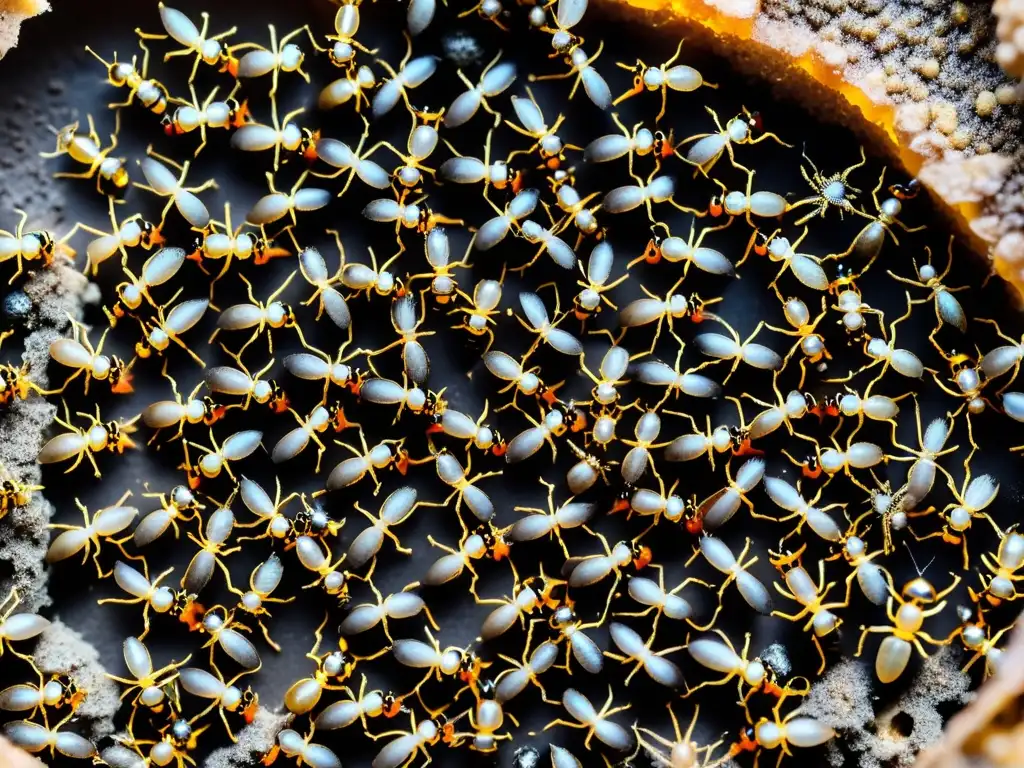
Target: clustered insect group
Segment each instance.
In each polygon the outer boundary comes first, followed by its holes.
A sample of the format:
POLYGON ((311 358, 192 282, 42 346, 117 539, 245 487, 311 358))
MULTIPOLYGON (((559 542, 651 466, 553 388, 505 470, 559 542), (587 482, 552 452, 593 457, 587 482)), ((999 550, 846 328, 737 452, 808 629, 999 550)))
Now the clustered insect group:
MULTIPOLYGON (((305 26, 263 45, 231 42, 235 29, 211 36, 175 9, 159 5, 164 34, 139 33, 142 63, 102 59, 110 84, 129 91, 114 113, 138 105, 160 117, 168 137, 199 131, 194 157, 180 163, 149 148, 136 170, 115 156, 119 121, 105 148, 89 119, 58 130, 56 152, 86 167, 79 174, 109 198, 110 232, 80 223, 62 237, 39 231, 0 232, 0 260, 31 268, 74 254, 68 242, 81 230, 91 234, 84 268, 94 274, 119 255, 123 275, 101 336, 80 323, 50 348, 55 370, 72 369, 62 386, 44 392, 23 368, 2 368, 2 400, 63 395, 72 386, 130 395, 134 367, 159 356, 173 395, 124 420, 67 407, 37 460, 99 471, 106 454, 134 450, 139 420, 153 433, 148 445, 180 453, 181 484, 144 495, 157 508, 140 516, 127 491, 112 505, 91 512, 81 503, 82 525, 59 524, 47 556, 52 564, 80 555, 128 596, 99 600, 141 607, 141 633, 124 640, 126 735, 103 747, 73 731, 76 709, 87 695, 69 676, 44 677, 24 648, 49 622, 18 610, 15 592, 0 610, 0 648, 35 668, 35 676, 0 693, 0 709, 19 714, 2 732, 23 748, 116 766, 196 764, 197 738, 220 718, 230 739, 261 705, 246 679, 264 663, 252 639, 254 621, 272 650, 271 607, 299 597, 277 593, 287 567, 302 566, 328 606, 307 657, 314 669, 289 688, 283 704, 296 717, 263 762, 283 754, 313 768, 340 766, 327 732, 359 723, 370 738, 385 741, 373 768, 403 767, 443 745, 489 752, 513 736, 511 702, 532 686, 560 713, 547 725, 581 729, 607 765, 626 765, 642 751, 660 766, 714 766, 747 752, 785 754, 829 741, 836 731, 793 707, 827 666, 827 652, 858 587, 869 602, 886 608, 889 623, 862 627, 857 656, 873 633, 885 634, 874 658, 881 683, 899 679, 915 650, 959 640, 991 672, 1008 624, 992 627, 990 611, 1017 598, 1024 538, 988 514, 1000 486, 990 474, 971 475, 975 444, 971 418, 990 409, 1024 422, 1024 393, 1009 391, 1024 355, 1024 340, 1000 346, 977 358, 941 346, 967 329, 966 314, 929 254, 912 276, 889 272, 906 290, 906 313, 892 322, 865 301, 857 284, 904 224, 898 218, 918 183, 873 187, 873 213, 863 209, 850 179, 866 162, 826 176, 806 157, 801 169, 811 193, 797 201, 759 187, 742 149, 769 139, 789 148, 746 110, 724 123, 708 108, 713 131, 676 141, 671 132, 624 124, 580 148, 559 138, 565 114, 550 122, 529 89, 509 99, 514 121, 497 107, 517 79, 515 64, 496 55, 474 81, 458 70, 466 89, 441 112, 413 108, 410 94, 438 71, 435 56, 414 57, 412 38, 431 24, 435 0, 410 0, 406 57, 394 68, 357 39, 361 5, 341 4, 327 40, 305 26), (541 678, 554 667, 600 674, 608 657, 681 694, 681 707, 701 688, 736 682, 746 725, 710 745, 694 741, 697 706, 687 727, 666 734, 612 717, 632 706, 613 687, 601 706, 572 686, 553 698, 541 678), (962 578, 939 590, 920 574, 899 588, 881 561, 895 554, 899 531, 958 546, 966 569, 973 521, 990 523, 1000 540, 951 635, 937 638, 924 629, 962 578), (235 150, 273 155, 267 192, 236 226, 228 204, 217 222, 199 195, 217 182, 190 180, 190 166, 215 130, 229 130, 235 150), (366 220, 393 225, 398 251, 385 260, 352 261, 334 230, 342 265, 333 274, 301 220, 347 193, 354 181, 385 194, 361 211, 366 220), (499 386, 496 409, 520 431, 507 441, 483 412, 477 417, 431 388, 426 338, 466 333, 499 386), (790 678, 715 624, 736 593, 755 612, 801 623, 821 658, 790 678), (679 291, 699 271, 724 286, 750 258, 779 265, 769 285, 788 325, 761 322, 744 338, 712 308, 722 300, 679 291), (409 553, 394 531, 421 507, 439 507, 462 528, 456 546, 428 537, 442 553, 418 582, 386 595, 372 581, 380 552, 409 553), (343 73, 319 95, 319 108, 352 107, 363 132, 357 147, 301 126, 302 108, 278 118, 277 95, 293 72, 304 78, 305 41, 343 73), (353 507, 368 523, 340 554, 335 543, 347 517, 324 511, 339 491, 417 472, 431 464, 448 496, 427 502, 410 483, 390 490, 376 511, 353 507), (268 450, 274 465, 295 459, 313 443, 329 468, 319 491, 284 493, 279 478, 259 482, 243 472, 264 441, 263 419, 297 422, 268 450), (475 647, 442 646, 425 593, 466 576, 474 601, 491 607, 475 647), (546 452, 574 457, 564 484, 539 477, 544 503, 516 507, 513 524, 495 525, 511 511, 493 499, 504 467, 528 461, 541 467, 546 452), (766 558, 777 571, 781 609, 750 567, 761 558, 747 537, 740 553, 715 534, 743 508, 784 531, 766 558), (929 379, 957 403, 947 417, 916 423, 918 448, 897 441, 897 419, 910 393, 880 394, 929 379), (494 217, 469 223, 432 210, 426 192, 442 182, 481 189, 494 217), (180 623, 205 639, 198 651, 156 669, 145 643, 152 622, 180 623), (845 250, 819 257, 799 250, 812 222, 847 213, 866 222, 845 250), (678 527, 691 537, 692 553, 721 575, 716 585, 692 575, 669 588, 662 565, 685 559, 651 536, 678 527), (937 322, 928 340, 950 371, 928 369, 897 331, 919 304, 933 304, 937 322), (150 573, 146 548, 183 530, 197 549, 179 581, 150 573), (558 279, 505 300, 505 276, 550 265, 582 277, 571 307, 562 307, 558 279), (185 99, 149 76, 150 45, 170 38, 182 47, 164 54, 193 60, 185 99), (511 235, 527 259, 464 291, 458 276, 511 235), (389 305, 394 337, 379 349, 354 348, 362 298, 389 305), (305 349, 282 359, 290 376, 316 384, 319 400, 298 405, 272 377, 282 328, 305 349), (662 477, 678 463, 704 461, 726 484, 702 500, 662 477), (386 654, 424 677, 407 691, 366 690, 370 662, 386 654), (402 102, 413 122, 405 150, 383 140, 364 149, 371 130, 362 103, 378 121, 402 102), (219 312, 211 342, 248 337, 228 354, 233 364, 208 367, 190 334, 210 310, 219 312), (573 172, 584 164, 625 164, 634 183, 583 194, 573 172), (744 397, 761 409, 749 422, 725 384, 770 372, 774 401, 744 397), (295 258, 298 264, 280 286, 267 293, 232 267, 295 258), (159 218, 117 217, 117 198, 133 185, 165 199, 159 218), (494 119, 480 160, 447 143, 482 110, 494 119), (477 578, 492 562, 509 564, 516 588, 508 598, 480 597, 477 578), (193 84, 201 64, 215 67, 234 83, 225 99, 200 101, 193 84), (238 92, 253 78, 269 78, 270 124, 258 123, 238 92), (167 368, 177 346, 204 369, 202 381, 186 395, 167 368), (678 203, 676 177, 690 174, 718 190, 700 210, 678 203), (971 448, 959 484, 943 463, 956 424, 964 423, 971 448), (769 473, 762 447, 773 433, 789 436, 779 454, 798 470, 797 483, 769 473), (619 220, 650 219, 647 245, 615 254, 619 220), (613 543, 595 525, 606 514, 642 518, 645 529, 613 543), (748 225, 747 250, 733 260, 710 245, 717 231, 748 225), (555 539, 565 563, 556 577, 523 550, 542 538, 555 539), (107 332, 142 329, 129 362, 103 351, 107 332), (395 436, 373 440, 353 417, 376 419, 374 405, 392 409, 395 436), (681 590, 694 583, 714 593, 718 606, 703 625, 681 590), (225 559, 263 546, 262 560, 241 589, 225 559), (843 343, 863 364, 845 376, 830 376, 828 344, 843 343), (499 160, 491 138, 504 124, 530 143, 499 160), (307 316, 281 299, 298 272, 311 287, 307 316), (720 424, 693 415, 720 396, 735 404, 737 418, 720 424), (520 658, 490 653, 487 644, 520 630, 526 639, 520 658), (593 620, 585 621, 575 599, 600 583, 608 589, 593 620), (220 308, 215 294, 235 273, 249 301, 220 308), (209 277, 207 296, 180 300, 184 271, 209 277), (496 329, 513 335, 517 323, 532 340, 523 354, 506 354, 496 329), (699 667, 721 675, 690 685, 676 660, 684 650, 699 667), (423 615, 426 640, 392 637, 393 624, 423 615), (888 461, 908 463, 906 481, 895 490, 876 475, 888 461), (595 370, 573 321, 587 334, 609 338, 595 370), (305 335, 325 326, 348 340, 322 352, 305 335), (638 264, 663 271, 666 290, 650 291, 633 272, 638 264), (589 398, 563 397, 561 375, 589 379, 589 398), (386 640, 372 653, 353 653, 352 637, 377 630, 386 640), (691 217, 689 236, 675 235, 661 212, 672 208, 691 217), (956 501, 939 510, 924 503, 943 478, 956 501), (288 163, 309 164, 286 192, 275 186, 288 163), (232 596, 228 604, 205 604, 219 572, 232 596), (453 261, 448 233, 473 233, 463 258, 453 261), (645 294, 618 307, 612 292, 628 280, 645 294), (839 475, 847 501, 821 504, 822 494, 839 475), (463 685, 443 706, 431 688, 453 679, 463 685), (217 424, 242 411, 248 428, 227 435, 217 424), (1000 406, 988 399, 986 384, 1006 374, 1000 406), (617 618, 651 617, 648 637, 617 618), (436 169, 428 165, 442 140, 453 154, 436 169), (401 356, 401 382, 377 373, 401 356), (377 728, 380 718, 409 720, 408 730, 377 728), (918 517, 942 523, 921 534, 910 525, 918 517), (824 553, 815 567, 801 562, 809 546, 824 553), (341 634, 336 649, 323 648, 325 630, 341 634), (139 268, 129 266, 139 249, 155 250, 139 268), (882 444, 856 439, 861 429, 875 430, 882 444), (607 631, 612 650, 601 651, 594 633, 607 631), (425 267, 406 245, 422 240, 425 267), (393 171, 382 165, 382 150, 399 158, 393 171), (340 458, 324 437, 342 434, 340 458), (704 359, 682 368, 684 349, 704 359), (832 431, 820 442, 811 417, 832 431), (617 434, 635 416, 632 440, 617 434), (696 229, 705 215, 722 223, 696 229)), ((659 92, 663 118, 669 95, 711 85, 676 54, 662 65, 619 64, 634 74, 633 86, 616 100, 601 74, 575 31, 587 0, 528 6, 528 24, 543 33, 570 70, 529 80, 572 78, 600 111, 645 91, 659 92)), ((14 514, 37 489, 5 477, 0 515, 14 514)), ((496 0, 466 10, 505 29, 510 17, 496 0)), ((565 749, 550 745, 555 768, 583 765, 565 749)), ((536 765, 535 747, 515 751, 516 766, 536 765)))

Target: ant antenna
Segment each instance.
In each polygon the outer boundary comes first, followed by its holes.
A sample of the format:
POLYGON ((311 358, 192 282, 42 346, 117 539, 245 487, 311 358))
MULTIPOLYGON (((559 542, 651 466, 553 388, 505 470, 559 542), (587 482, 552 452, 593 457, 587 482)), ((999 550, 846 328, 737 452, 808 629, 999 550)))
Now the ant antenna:
POLYGON ((935 556, 927 563, 924 569, 920 569, 917 565, 916 561, 911 550, 907 541, 903 541, 904 546, 906 547, 909 554, 913 563, 918 576, 923 578, 924 573, 927 569, 934 561, 936 559, 935 556))

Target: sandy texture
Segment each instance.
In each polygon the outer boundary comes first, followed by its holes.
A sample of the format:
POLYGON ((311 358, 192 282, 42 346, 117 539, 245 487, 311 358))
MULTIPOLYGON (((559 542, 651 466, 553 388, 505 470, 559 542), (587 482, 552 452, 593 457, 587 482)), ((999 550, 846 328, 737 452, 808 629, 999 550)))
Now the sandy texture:
POLYGON ((253 765, 257 757, 265 753, 274 746, 277 733, 287 726, 293 716, 287 713, 278 714, 261 707, 257 712, 253 722, 237 733, 238 742, 228 747, 222 748, 211 753, 203 763, 204 768, 240 768, 253 765))
POLYGON ((114 732, 113 718, 120 705, 120 687, 107 677, 95 648, 85 640, 80 633, 55 618, 42 634, 33 654, 36 664, 45 675, 54 673, 71 676, 81 688, 89 693, 76 714, 89 721, 89 731, 82 734, 95 740, 114 732))
MULTIPOLYGON (((24 120, 0 122, 0 144, 8 149, 0 158, 0 209, 8 212, 18 207, 29 212, 26 228, 44 228, 55 232, 61 223, 64 202, 59 186, 52 184, 44 160, 28 150, 27 135, 52 123, 63 124, 65 116, 48 98, 30 104, 16 100, 10 106, 21 111, 24 120)), ((46 373, 50 342, 69 331, 69 317, 81 319, 82 305, 96 290, 66 259, 58 258, 49 269, 35 269, 22 286, 34 306, 25 323, 22 358, 28 365, 29 377, 43 388, 49 385, 46 373)), ((0 594, 6 595, 12 587, 17 588, 22 599, 20 610, 35 611, 52 604, 47 589, 48 576, 44 559, 50 536, 47 526, 54 511, 42 492, 33 493, 28 506, 14 509, 0 523, 0 561, 11 578, 0 580, 0 594)), ((118 706, 118 687, 106 678, 97 651, 76 632, 57 620, 43 634, 34 655, 43 673, 69 673, 88 695, 79 712, 84 721, 78 731, 95 739, 113 731, 112 717, 118 706)), ((57 407, 32 394, 26 401, 14 401, 0 420, 0 464, 18 483, 40 485, 41 471, 34 458, 43 445, 57 407)), ((0 58, 16 42, 20 21, 49 9, 48 3, 37 0, 0 0, 0 58)), ((56 97, 61 89, 55 81, 48 95, 56 97)), ((0 765, 8 766, 0 750, 0 765)))
MULTIPOLYGON (((56 619, 42 636, 34 652, 36 661, 43 673, 69 673, 88 695, 78 713, 86 721, 82 733, 96 739, 113 731, 112 717, 119 707, 118 687, 106 677, 96 649, 78 633, 56 619)), ((12 576, 0 583, 0 594, 6 595, 13 586, 22 597, 21 610, 36 611, 51 604, 44 560, 50 537, 48 526, 54 509, 41 492, 34 492, 27 506, 14 509, 0 521, 0 559, 12 576)), ((69 317, 81 318, 82 297, 87 294, 88 281, 69 264, 58 262, 50 269, 37 272, 26 281, 24 289, 34 302, 22 357, 29 367, 29 376, 42 387, 48 386, 46 371, 49 343, 69 329, 69 317)), ((17 481, 27 485, 38 485, 43 477, 36 459, 57 408, 39 396, 31 395, 27 400, 13 402, 0 421, 0 463, 17 481)))
MULTIPOLYGON (((11 563, 13 574, 9 582, 0 582, 0 590, 4 595, 12 587, 17 588, 22 596, 24 609, 34 611, 51 603, 47 593, 44 557, 49 540, 48 523, 53 509, 38 491, 26 507, 14 510, 0 522, 0 560, 11 563)), ((30 322, 34 328, 26 337, 23 359, 29 366, 29 376, 41 386, 47 386, 46 367, 50 342, 66 331, 69 325, 68 316, 81 317, 81 295, 87 283, 83 276, 67 264, 56 263, 53 269, 36 272, 25 284, 25 291, 33 300, 35 310, 30 322)), ((0 423, 0 463, 18 482, 28 485, 40 485, 41 469, 34 459, 44 442, 44 431, 52 422, 57 408, 39 396, 31 395, 28 400, 13 402, 0 423)))
POLYGON ((0 0, 0 59, 17 44, 19 30, 21 23, 25 20, 49 10, 51 5, 45 0, 0 0))

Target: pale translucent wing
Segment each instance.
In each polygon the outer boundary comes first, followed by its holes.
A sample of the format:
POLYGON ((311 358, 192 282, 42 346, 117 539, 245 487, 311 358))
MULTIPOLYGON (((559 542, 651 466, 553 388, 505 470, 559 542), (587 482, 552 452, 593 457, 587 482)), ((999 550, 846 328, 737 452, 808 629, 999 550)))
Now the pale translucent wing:
POLYGON ((132 596, 141 598, 145 598, 151 587, 150 582, 140 572, 120 561, 115 564, 114 571, 114 578, 119 587, 132 596))
MULTIPOLYGON (((251 123, 240 127, 231 135, 231 146, 242 151, 264 151, 272 148, 278 143, 279 137, 278 131, 270 126, 255 123, 251 123)), ((321 148, 319 143, 317 149, 319 155, 329 163, 334 164, 321 154, 321 148)))
POLYGON ((520 303, 528 321, 534 328, 539 329, 548 323, 548 317, 546 309, 543 302, 537 294, 528 292, 520 292, 519 297, 520 303))
POLYGON ((556 21, 559 27, 563 29, 569 29, 576 25, 583 18, 588 6, 588 0, 559 0, 556 12, 556 21))
POLYGON ((238 632, 231 629, 225 629, 220 632, 218 638, 221 648, 233 659, 244 668, 249 670, 256 669, 261 663, 259 655, 252 643, 238 632))
POLYGON ((158 194, 165 195, 171 195, 177 188, 177 179, 168 168, 155 159, 148 157, 144 157, 140 162, 140 166, 147 181, 148 185, 154 188, 158 194))
POLYGON ((146 646, 139 639, 132 637, 127 637, 123 644, 123 653, 126 664, 131 674, 137 679, 144 679, 153 672, 153 668, 150 654, 146 646))
POLYGON ((209 305, 209 301, 205 299, 193 299, 181 303, 176 306, 168 313, 164 327, 175 334, 181 334, 192 328, 203 316, 209 305))
POLYGON ((411 333, 415 328, 417 321, 417 310, 415 301, 410 293, 405 296, 392 302, 391 311, 392 321, 396 329, 401 332, 411 333))
POLYGON ((142 272, 142 281, 149 286, 156 286, 165 283, 173 277, 183 265, 186 255, 183 249, 174 247, 167 247, 159 250, 145 262, 142 272))
POLYGON ((207 586, 212 578, 216 565, 216 561, 212 554, 205 550, 199 550, 188 565, 182 581, 182 586, 190 593, 199 593, 207 586))
POLYGON ((271 458, 275 464, 283 462, 293 458, 301 452, 306 446, 310 439, 309 435, 303 427, 296 427, 280 439, 276 444, 272 451, 271 458))
POLYGON ((196 229, 203 230, 209 225, 211 217, 204 203, 194 194, 185 190, 180 190, 175 195, 175 206, 184 219, 196 229))
POLYGON ((253 575, 251 583, 252 589, 262 595, 268 595, 274 591, 280 583, 283 576, 283 563, 276 554, 272 554, 269 558, 258 566, 253 575))
POLYGON ((272 71, 276 65, 276 60, 274 55, 271 51, 264 49, 249 51, 239 60, 238 67, 237 76, 245 78, 259 77, 272 71))
POLYGON ((546 132, 547 128, 543 115, 537 105, 530 99, 521 97, 513 96, 511 100, 513 108, 522 126, 529 132, 535 135, 540 135, 546 132))
POLYGON ((333 323, 340 329, 344 330, 348 328, 351 323, 351 313, 345 299, 338 291, 331 287, 324 289, 321 295, 326 313, 333 323))
POLYGON ((183 46, 190 48, 199 42, 199 32, 194 23, 180 11, 166 6, 161 3, 159 7, 160 16, 164 27, 170 36, 183 46))
POLYGON ((380 518, 390 525, 396 525, 402 522, 411 512, 416 502, 417 492, 415 488, 406 486, 398 489, 390 494, 384 502, 380 511, 380 518))
POLYGON ((186 668, 179 671, 179 680, 183 688, 190 694, 203 698, 219 698, 224 686, 214 675, 205 670, 197 668, 186 668))

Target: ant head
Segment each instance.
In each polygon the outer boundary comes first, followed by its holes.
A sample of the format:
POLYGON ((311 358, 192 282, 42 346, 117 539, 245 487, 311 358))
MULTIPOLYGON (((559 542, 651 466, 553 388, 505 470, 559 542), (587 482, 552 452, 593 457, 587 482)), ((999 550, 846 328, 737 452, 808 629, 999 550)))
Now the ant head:
POLYGON ((637 542, 631 542, 630 548, 633 559, 634 568, 639 571, 648 565, 652 559, 652 550, 647 545, 641 545, 637 542))
POLYGON ((708 214, 713 217, 718 217, 722 215, 724 211, 724 197, 720 194, 716 194, 711 197, 708 209, 708 214))
POLYGON ((165 135, 170 136, 174 136, 177 132, 176 127, 171 115, 165 113, 160 120, 165 135))
POLYGON ((161 245, 166 241, 158 227, 147 221, 143 220, 138 223, 141 230, 140 239, 140 243, 143 247, 148 249, 154 245, 161 245))
POLYGON ((801 558, 807 547, 806 542, 795 552, 775 553, 769 552, 769 560, 773 566, 780 570, 799 567, 801 558))
POLYGON ((476 692, 479 698, 483 700, 494 700, 496 696, 496 685, 494 679, 481 679, 477 681, 476 688, 476 692))
POLYGON ((935 588, 930 582, 921 576, 919 576, 905 584, 901 592, 902 597, 909 602, 925 604, 934 602, 937 595, 935 588))
POLYGON ((643 87, 643 76, 647 68, 644 62, 638 58, 633 68, 634 78, 634 86, 638 88, 643 87))
POLYGON ((56 136, 56 142, 58 151, 66 151, 74 140, 80 122, 76 121, 59 129, 50 128, 56 136))

